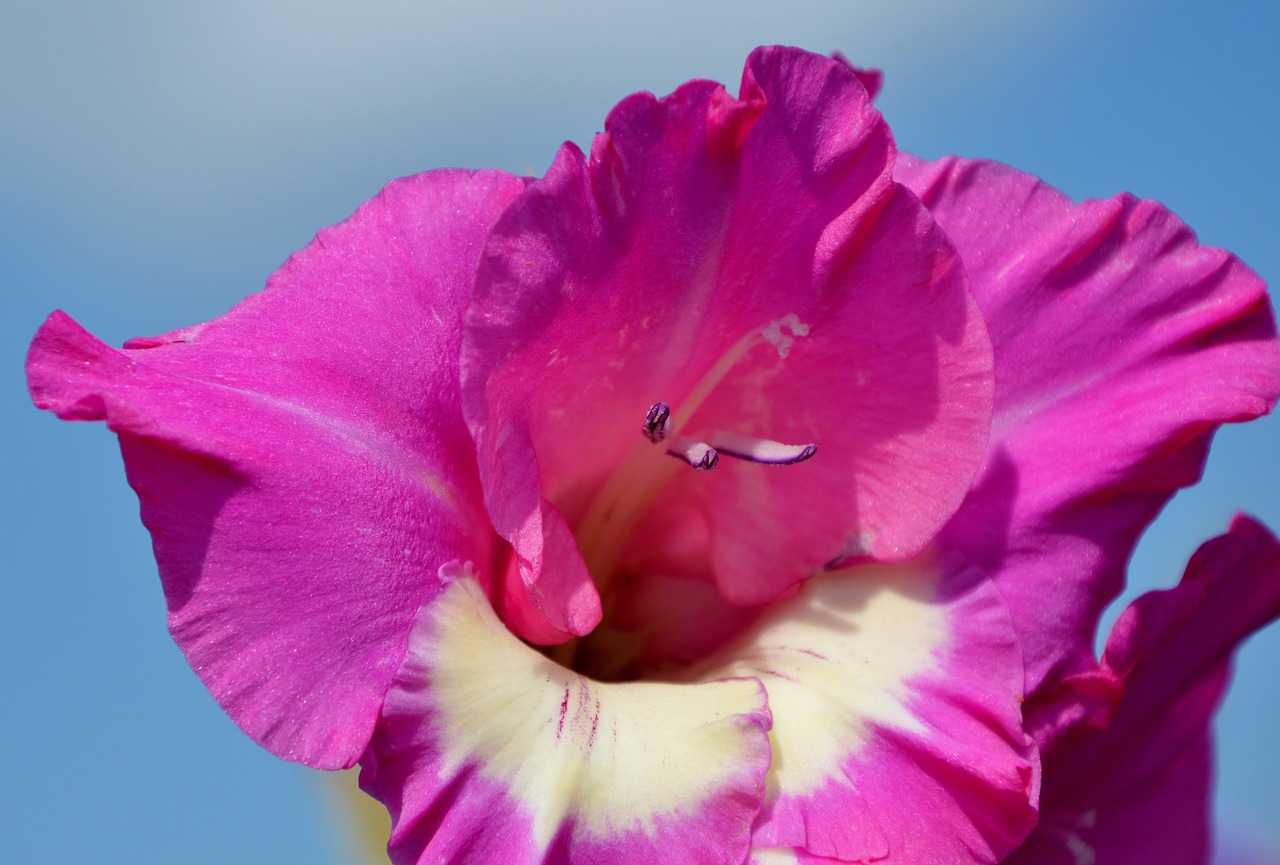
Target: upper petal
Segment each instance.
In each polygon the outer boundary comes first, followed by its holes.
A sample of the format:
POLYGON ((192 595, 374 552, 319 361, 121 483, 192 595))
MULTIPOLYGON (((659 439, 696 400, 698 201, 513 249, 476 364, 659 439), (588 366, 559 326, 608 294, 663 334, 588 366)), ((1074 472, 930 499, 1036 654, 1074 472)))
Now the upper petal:
MULTIPOLYGON (((968 498, 945 531, 944 544, 962 550, 992 573, 1012 612, 1027 658, 1030 711, 1044 713, 1047 725, 1081 694, 1059 687, 1060 704, 1037 707, 1041 683, 1093 670, 1093 638, 1100 611, 1122 586, 1124 568, 1137 538, 1175 489, 1198 480, 1211 434, 1222 422, 1246 420, 1267 412, 1280 392, 1280 362, 1274 320, 1261 279, 1227 252, 1198 245, 1192 232, 1161 205, 1125 196, 1076 204, 1035 178, 1001 165, 950 158, 928 164, 904 156, 894 173, 922 198, 961 254, 990 331, 996 362, 995 416, 988 459, 968 498)), ((1102 686, 1086 676, 1075 683, 1092 692, 1102 686)))
POLYGON ((921 206, 890 179, 893 143, 855 74, 840 62, 789 49, 763 49, 750 57, 738 100, 711 82, 693 81, 664 99, 638 93, 618 105, 586 158, 571 145, 498 223, 486 247, 464 343, 464 404, 478 443, 488 505, 499 531, 516 546, 528 583, 556 584, 562 599, 543 610, 553 629, 591 628, 599 611, 582 600, 590 586, 575 540, 593 571, 607 571, 631 554, 644 558, 655 538, 636 526, 657 501, 710 524, 712 567, 723 592, 741 604, 765 602, 842 554, 904 559, 921 549, 956 507, 984 450, 991 387, 989 343, 953 251, 921 206), (671 404, 676 430, 696 437, 724 430, 795 444, 817 442, 817 457, 786 469, 725 460, 712 472, 694 474, 666 457, 639 433, 647 410, 658 400, 671 404))
POLYGON ((1230 657, 1243 638, 1280 615, 1280 543, 1253 519, 1238 518, 1227 534, 1203 545, 1194 555, 1180 584, 1174 589, 1149 593, 1139 598, 1118 619, 1108 641, 1102 664, 1122 681, 1124 692, 1113 719, 1101 730, 1082 724, 1065 733, 1046 754, 1041 824, 1010 862, 1019 865, 1073 865, 1085 855, 1098 864, 1155 861, 1172 865, 1202 865, 1209 853, 1208 801, 1212 774, 1210 724, 1227 681, 1230 657))
POLYGON ((128 474, 152 537, 169 608, 172 635, 216 699, 249 735, 280 756, 327 768, 352 765, 362 752, 403 653, 413 612, 438 590, 439 564, 462 556, 487 564, 496 541, 484 518, 472 445, 460 412, 456 371, 460 326, 484 232, 525 182, 504 173, 437 172, 395 182, 343 224, 325 230, 272 277, 267 288, 218 320, 114 349, 102 344, 60 312, 50 317, 33 341, 27 369, 34 402, 68 420, 105 420, 120 437, 128 474))

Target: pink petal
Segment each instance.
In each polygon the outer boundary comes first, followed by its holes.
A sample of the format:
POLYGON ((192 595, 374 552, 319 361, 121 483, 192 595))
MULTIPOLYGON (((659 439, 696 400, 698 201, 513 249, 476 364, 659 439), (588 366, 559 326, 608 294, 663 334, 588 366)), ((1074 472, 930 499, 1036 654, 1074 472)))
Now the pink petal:
POLYGON ((402 656, 412 615, 438 591, 437 568, 459 556, 487 564, 496 542, 483 514, 472 444, 458 409, 457 360, 460 322, 484 231, 525 182, 503 173, 437 172, 394 182, 345 223, 325 230, 272 277, 265 292, 249 298, 222 319, 114 350, 96 340, 62 313, 52 315, 33 341, 27 368, 33 400, 67 420, 104 420, 120 437, 129 480, 138 493, 144 521, 152 533, 175 639, 219 703, 248 734, 279 756, 326 768, 352 765, 362 753, 402 656))
POLYGON ((1160 205, 1126 196, 1077 204, 1032 177, 1001 165, 950 158, 929 164, 903 156, 894 173, 918 194, 959 249, 992 336, 996 368, 995 419, 988 459, 964 505, 945 531, 944 544, 963 551, 992 573, 1013 614, 1027 659, 1029 707, 1037 725, 1049 727, 1080 701, 1067 676, 1095 699, 1108 686, 1095 678, 1092 651, 1095 622, 1123 583, 1123 570, 1138 536, 1176 489, 1198 480, 1212 432, 1223 422, 1248 420, 1266 412, 1280 394, 1280 363, 1274 321, 1261 280, 1228 252, 1199 246, 1192 232, 1160 205))
POLYGON ((868 93, 868 98, 873 101, 877 98, 883 85, 883 71, 877 68, 866 68, 855 65, 841 51, 836 51, 831 54, 833 59, 846 65, 855 73, 868 93))
POLYGON ((751 841, 756 848, 788 848, 808 855, 852 862, 883 861, 905 865, 932 863, 995 863, 1021 842, 1034 824, 1038 776, 1035 748, 1021 728, 1022 661, 1008 613, 992 585, 969 567, 955 561, 857 567, 811 580, 795 598, 771 611, 707 666, 706 677, 749 676, 761 680, 769 694, 774 754, 766 800, 751 841))
POLYGON ((1240 517, 1227 534, 1203 545, 1192 559, 1178 588, 1143 595, 1121 615, 1111 634, 1103 660, 1104 667, 1123 682, 1124 694, 1112 721, 1101 730, 1081 725, 1069 731, 1046 753, 1041 825, 1010 862, 1019 865, 1075 865, 1083 854, 1098 865, 1147 861, 1181 865, 1204 865, 1209 847, 1208 803, 1212 771, 1210 725, 1227 680, 1231 655, 1244 638, 1280 615, 1280 543, 1255 521, 1240 517))
POLYGON ((501 217, 486 247, 464 341, 463 407, 477 440, 488 508, 498 531, 515 546, 520 579, 547 626, 521 635, 546 641, 591 629, 600 615, 587 570, 605 584, 616 571, 641 572, 663 541, 645 526, 661 509, 677 509, 683 522, 709 524, 714 579, 736 604, 768 602, 837 557, 861 554, 903 560, 922 549, 958 505, 986 445, 991 378, 988 339, 953 252, 926 212, 889 178, 894 145, 856 76, 842 63, 789 49, 761 49, 749 59, 739 100, 711 82, 693 81, 664 99, 638 93, 617 105, 587 157, 567 145, 548 172, 501 217), (724 459, 713 471, 691 472, 641 433, 647 410, 661 400, 673 406, 673 432, 700 441, 715 430, 794 444, 817 443, 817 455, 801 464, 776 467, 724 459))
POLYGON ((738 865, 747 853, 752 822, 760 806, 769 759, 769 714, 759 681, 740 679, 697 684, 597 683, 556 664, 507 632, 476 583, 466 578, 453 583, 417 618, 407 657, 386 700, 384 714, 365 757, 360 785, 390 808, 394 823, 389 849, 395 863, 512 863, 569 863, 661 865, 676 861, 738 865))

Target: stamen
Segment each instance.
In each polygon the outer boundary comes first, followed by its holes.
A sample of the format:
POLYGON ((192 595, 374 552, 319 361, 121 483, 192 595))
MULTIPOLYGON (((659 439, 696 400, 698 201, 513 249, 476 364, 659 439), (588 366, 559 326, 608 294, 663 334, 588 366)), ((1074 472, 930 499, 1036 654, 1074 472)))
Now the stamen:
POLYGON ((646 437, 653 443, 661 442, 666 436, 671 410, 669 405, 663 402, 657 402, 651 406, 647 413, 644 424, 643 431, 646 437))
MULTIPOLYGON (((602 597, 607 595, 625 540, 679 469, 662 458, 660 451, 636 443, 589 504, 574 532, 584 559, 602 597)), ((758 346, 772 344, 780 358, 785 358, 796 339, 809 335, 810 327, 794 313, 790 313, 760 329, 747 331, 724 352, 674 409, 665 403, 655 404, 649 409, 642 431, 650 443, 656 443, 684 428, 711 393, 749 351, 758 346)), ((675 447, 668 450, 690 465, 705 470, 715 465, 718 455, 712 445, 701 441, 702 448, 691 458, 675 447)), ((671 345, 684 345, 692 336, 672 338, 671 345)), ((689 335, 697 328, 691 320, 689 335)))
POLYGON ((667 452, 683 460, 695 469, 704 470, 711 470, 718 462, 719 457, 716 449, 706 443, 681 436, 673 440, 667 452))
POLYGON ((798 445, 792 445, 733 432, 724 432, 716 431, 709 438, 710 446, 722 454, 756 463, 772 465, 790 465, 805 461, 816 454, 817 445, 813 443, 798 445))

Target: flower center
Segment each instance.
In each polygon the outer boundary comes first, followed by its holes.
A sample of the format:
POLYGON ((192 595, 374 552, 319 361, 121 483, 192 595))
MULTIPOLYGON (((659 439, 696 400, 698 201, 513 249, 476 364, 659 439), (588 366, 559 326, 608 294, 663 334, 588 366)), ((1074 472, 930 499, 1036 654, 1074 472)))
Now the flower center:
MULTIPOLYGON (((640 446, 633 448, 597 494, 575 531, 579 548, 604 603, 625 541, 677 470, 661 454, 674 455, 698 470, 714 469, 721 453, 748 461, 769 464, 792 464, 809 458, 817 451, 814 444, 794 446, 736 433, 718 431, 696 438, 677 435, 664 450, 640 446)), ((708 371, 675 410, 665 402, 654 403, 645 415, 642 430, 649 443, 657 444, 683 429, 717 386, 750 350, 761 345, 771 345, 784 360, 797 339, 808 335, 810 328, 792 312, 759 330, 748 332, 731 346, 708 371)))
POLYGON ((793 313, 737 340, 714 364, 676 408, 663 401, 653 403, 644 414, 640 428, 643 438, 632 448, 597 493, 575 528, 575 536, 604 608, 604 621, 587 639, 574 639, 550 651, 553 658, 576 669, 586 663, 596 675, 628 665, 638 650, 620 644, 610 626, 610 611, 618 602, 620 561, 636 528, 683 465, 699 471, 714 470, 722 456, 764 466, 793 465, 815 456, 816 443, 790 444, 732 430, 697 430, 697 434, 684 434, 699 408, 742 358, 755 346, 771 345, 784 360, 797 339, 808 335, 809 329, 793 313), (595 657, 583 658, 584 651, 595 657))

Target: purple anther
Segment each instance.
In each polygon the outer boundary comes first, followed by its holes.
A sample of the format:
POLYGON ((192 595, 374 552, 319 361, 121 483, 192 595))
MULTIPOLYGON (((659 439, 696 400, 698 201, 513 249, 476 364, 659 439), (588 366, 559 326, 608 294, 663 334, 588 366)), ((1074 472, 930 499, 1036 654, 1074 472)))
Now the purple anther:
POLYGON ((668 453, 683 460, 692 467, 699 470, 709 470, 715 467, 719 459, 717 451, 707 443, 683 437, 677 437, 669 446, 668 453))
POLYGON ((805 461, 817 452, 817 444, 792 445, 733 432, 715 432, 709 438, 709 443, 719 452, 729 456, 757 463, 771 465, 790 465, 805 461))
POLYGON ((671 411, 670 406, 663 402, 657 402, 651 406, 647 413, 644 424, 643 431, 645 435, 651 442, 656 443, 660 442, 665 438, 671 411))

